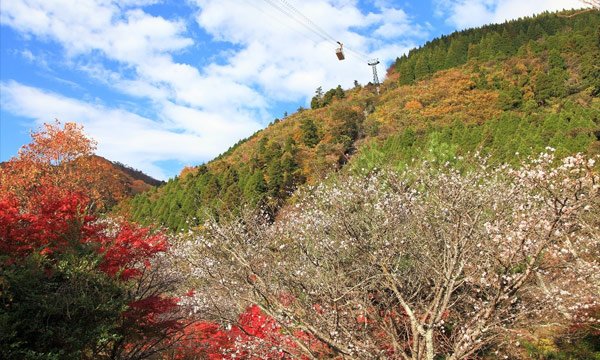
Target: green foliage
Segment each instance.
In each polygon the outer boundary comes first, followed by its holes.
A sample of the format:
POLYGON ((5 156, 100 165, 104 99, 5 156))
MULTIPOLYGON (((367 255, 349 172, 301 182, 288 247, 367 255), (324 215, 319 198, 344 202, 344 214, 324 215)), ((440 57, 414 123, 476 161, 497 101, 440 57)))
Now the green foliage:
POLYGON ((399 66, 398 71, 400 75, 399 80, 401 85, 411 84, 415 79, 415 75, 414 68, 412 63, 407 61, 403 63, 399 66))
POLYGON ((588 335, 582 337, 578 336, 573 340, 567 338, 563 339, 559 338, 556 344, 548 339, 542 340, 536 343, 526 341, 523 345, 527 351, 530 358, 537 358, 553 360, 576 360, 581 359, 600 360, 600 335, 588 335))
POLYGON ((337 99, 343 99, 345 96, 345 92, 339 84, 337 87, 329 90, 324 94, 320 85, 315 92, 315 96, 311 100, 311 109, 316 109, 327 106, 332 102, 334 98, 337 99))
POLYGON ((334 143, 338 143, 343 145, 343 151, 346 152, 351 148, 353 144, 359 137, 364 119, 364 115, 361 113, 346 107, 341 107, 334 110, 332 115, 333 123, 332 129, 330 131, 334 143))
POLYGON ((237 164, 222 164, 218 168, 203 165, 180 178, 171 180, 163 187, 137 196, 130 201, 131 212, 130 217, 143 224, 160 224, 178 232, 200 226, 209 218, 224 218, 236 216, 243 206, 265 205, 276 208, 280 205, 281 199, 287 198, 297 185, 304 182, 305 178, 300 171, 298 160, 298 147, 292 138, 287 138, 283 144, 277 141, 272 141, 266 136, 256 142, 256 152, 248 161, 237 164))
MULTIPOLYGON (((588 53, 581 64, 586 70, 585 81, 592 86, 596 95, 600 89, 597 74, 599 70, 597 66, 598 60, 598 47, 597 40, 593 40, 600 23, 600 17, 597 10, 576 15, 575 19, 547 13, 533 18, 524 18, 500 24, 487 25, 481 28, 458 31, 450 35, 439 38, 429 42, 420 48, 411 50, 407 56, 402 56, 396 60, 395 68, 399 75, 399 84, 409 84, 417 80, 425 78, 438 71, 451 68, 465 64, 469 60, 487 61, 492 60, 502 60, 521 52, 526 52, 530 50, 541 51, 539 40, 553 36, 557 36, 556 43, 548 45, 552 50, 549 58, 550 68, 565 68, 566 64, 561 57, 559 48, 567 47, 581 54, 588 53), (566 34, 576 32, 577 36, 566 34)), ((552 89, 549 96, 562 96, 554 95, 560 89, 552 89)), ((551 77, 560 77, 558 73, 551 77)))
POLYGON ((424 54, 422 55, 417 57, 417 59, 415 63, 414 74, 416 79, 421 79, 427 77, 431 72, 431 70, 429 62, 429 58, 428 54, 424 54))
POLYGON ((516 87, 510 87, 510 89, 505 91, 501 91, 498 99, 501 107, 504 110, 511 110, 519 108, 522 104, 523 100, 523 97, 520 89, 516 87))
POLYGON ((85 357, 84 351, 93 349, 118 337, 116 328, 121 312, 125 309, 126 291, 105 274, 97 270, 98 255, 89 252, 76 254, 61 254, 55 263, 38 254, 29 255, 22 264, 2 265, 0 274, 1 284, 0 335, 1 353, 3 358, 44 359, 79 359, 85 357))
POLYGON ((306 117, 301 123, 300 130, 301 128, 301 137, 304 144, 309 147, 313 147, 319 143, 320 137, 318 133, 318 129, 316 125, 312 119, 306 117))
POLYGON ((311 109, 317 109, 321 107, 322 106, 321 103, 323 97, 323 93, 322 88, 320 85, 316 90, 315 92, 315 96, 311 99, 311 109))
POLYGON ((594 133, 600 124, 600 110, 587 108, 569 101, 563 103, 560 112, 535 116, 523 115, 508 112, 483 124, 464 125, 460 120, 446 126, 433 126, 419 133, 409 128, 398 134, 390 136, 381 142, 360 149, 358 154, 351 162, 351 167, 356 171, 370 170, 387 166, 397 166, 409 164, 415 159, 424 159, 441 162, 454 162, 456 157, 461 156, 478 151, 490 157, 491 163, 516 163, 523 157, 540 153, 548 146, 555 148, 558 156, 564 156, 578 152, 592 152, 596 139, 594 133))
POLYGON ((536 98, 539 104, 545 104, 550 99, 564 97, 567 93, 567 89, 565 83, 568 78, 568 74, 566 70, 566 66, 565 62, 556 49, 553 49, 550 53, 548 61, 549 65, 549 69, 547 72, 543 72, 539 74, 535 84, 536 98))

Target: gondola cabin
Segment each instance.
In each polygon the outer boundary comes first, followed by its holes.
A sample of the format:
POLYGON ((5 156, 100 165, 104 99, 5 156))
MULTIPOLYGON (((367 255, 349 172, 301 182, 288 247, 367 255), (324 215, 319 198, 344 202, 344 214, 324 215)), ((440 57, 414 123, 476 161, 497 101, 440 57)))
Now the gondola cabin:
POLYGON ((336 55, 339 61, 346 59, 345 58, 343 51, 343 45, 342 43, 338 41, 338 43, 340 46, 340 47, 336 49, 336 55))

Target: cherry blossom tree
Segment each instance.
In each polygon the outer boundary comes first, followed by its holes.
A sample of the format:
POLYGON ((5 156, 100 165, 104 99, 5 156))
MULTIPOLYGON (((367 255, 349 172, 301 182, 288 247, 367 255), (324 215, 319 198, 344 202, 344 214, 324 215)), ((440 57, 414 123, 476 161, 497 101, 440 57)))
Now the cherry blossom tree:
POLYGON ((380 171, 366 178, 349 176, 330 180, 302 193, 274 224, 270 224, 259 214, 252 214, 228 224, 208 223, 202 236, 193 235, 175 246, 171 256, 187 259, 181 270, 191 275, 190 281, 198 291, 187 303, 192 311, 216 322, 235 324, 240 310, 254 304, 276 322, 278 329, 289 341, 278 345, 283 350, 292 348, 307 358, 320 358, 325 353, 346 358, 434 359, 437 355, 452 359, 472 358, 491 346, 506 355, 515 350, 516 331, 530 325, 551 324, 557 327, 581 324, 599 329, 591 310, 599 305, 600 277, 600 212, 599 179, 592 160, 578 154, 558 163, 550 152, 515 169, 505 165, 491 169, 480 159, 469 171, 425 165, 402 173, 380 171))
POLYGON ((600 9, 600 1, 598 0, 579 0, 583 3, 592 7, 592 8, 599 9, 600 9))

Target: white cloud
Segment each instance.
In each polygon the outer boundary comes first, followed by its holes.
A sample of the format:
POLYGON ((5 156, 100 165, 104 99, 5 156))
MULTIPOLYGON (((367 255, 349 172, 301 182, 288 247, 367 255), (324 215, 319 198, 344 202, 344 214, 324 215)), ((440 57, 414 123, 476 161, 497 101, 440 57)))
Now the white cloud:
POLYGON ((490 23, 499 23, 509 20, 541 13, 545 11, 555 11, 567 9, 580 8, 584 6, 582 2, 575 0, 530 0, 526 1, 518 0, 437 0, 438 7, 437 12, 438 15, 446 18, 448 23, 460 29, 479 26, 490 23))
POLYGON ((326 89, 339 85, 350 87, 355 79, 365 83, 371 80, 371 70, 366 63, 370 57, 380 56, 384 67, 401 54, 393 51, 406 50, 414 45, 414 38, 427 33, 425 27, 414 24, 405 11, 381 3, 377 13, 362 13, 354 1, 289 1, 304 17, 279 1, 258 2, 227 0, 195 0, 200 9, 197 18, 198 24, 216 38, 242 46, 242 50, 230 58, 226 65, 209 67, 210 71, 222 78, 229 78, 253 86, 274 100, 291 101, 311 95, 318 85, 326 89), (336 41, 342 41, 346 48, 346 60, 339 62, 333 52, 337 46, 336 41))
MULTIPOLYGON (((158 17, 145 12, 143 6, 157 2, 153 0, 52 0, 16 0, 3 3, 0 22, 29 37, 61 44, 66 65, 119 92, 151 104, 151 111, 144 111, 145 117, 111 106, 93 104, 14 82, 3 83, 3 107, 16 114, 41 121, 54 117, 82 122, 99 142, 103 154, 161 176, 155 165, 158 160, 175 159, 187 162, 207 160, 240 138, 248 135, 273 116, 268 113, 277 102, 307 101, 318 85, 325 89, 337 86, 351 87, 354 79, 364 83, 371 80, 371 71, 364 57, 378 56, 384 65, 414 45, 411 39, 422 37, 429 29, 413 23, 409 15, 386 2, 378 2, 374 13, 362 13, 356 1, 340 0, 287 0, 310 19, 312 23, 288 8, 285 15, 265 2, 232 0, 198 0, 186 4, 195 21, 219 44, 219 53, 211 53, 213 43, 194 38, 187 19, 158 17), (334 54, 335 40, 343 41, 347 49, 345 61, 339 62, 334 54), (191 64, 174 60, 183 53, 198 60, 191 64), (213 61, 204 67, 196 66, 207 61, 213 61), (214 62, 215 56, 227 56, 214 62), (295 16, 296 22, 287 15, 295 16)), ((284 10, 285 2, 270 0, 284 10)))
POLYGON ((226 121, 218 114, 208 114, 182 107, 172 106, 164 110, 164 114, 171 122, 158 122, 121 109, 91 104, 11 81, 0 84, 1 104, 2 108, 20 116, 33 119, 39 124, 57 118, 63 121, 76 121, 84 125, 87 134, 98 141, 98 153, 112 160, 117 160, 142 170, 155 177, 164 179, 168 176, 155 163, 175 159, 188 163, 198 163, 215 156, 227 148, 231 136, 240 138, 258 129, 258 125, 250 120, 232 124, 226 121))

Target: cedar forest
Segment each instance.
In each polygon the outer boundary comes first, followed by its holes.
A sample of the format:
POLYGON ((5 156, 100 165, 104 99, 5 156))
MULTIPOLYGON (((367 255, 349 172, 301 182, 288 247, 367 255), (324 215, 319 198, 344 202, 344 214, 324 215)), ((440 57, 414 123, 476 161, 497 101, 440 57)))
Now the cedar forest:
POLYGON ((206 164, 183 169, 179 176, 163 184, 133 169, 94 155, 95 143, 77 123, 50 123, 32 134, 32 140, 10 161, 0 164, 0 358, 11 359, 413 359, 600 359, 600 179, 597 162, 600 148, 600 13, 597 9, 541 15, 457 32, 431 41, 395 60, 381 86, 355 83, 352 89, 317 89, 309 107, 277 120, 206 164))

